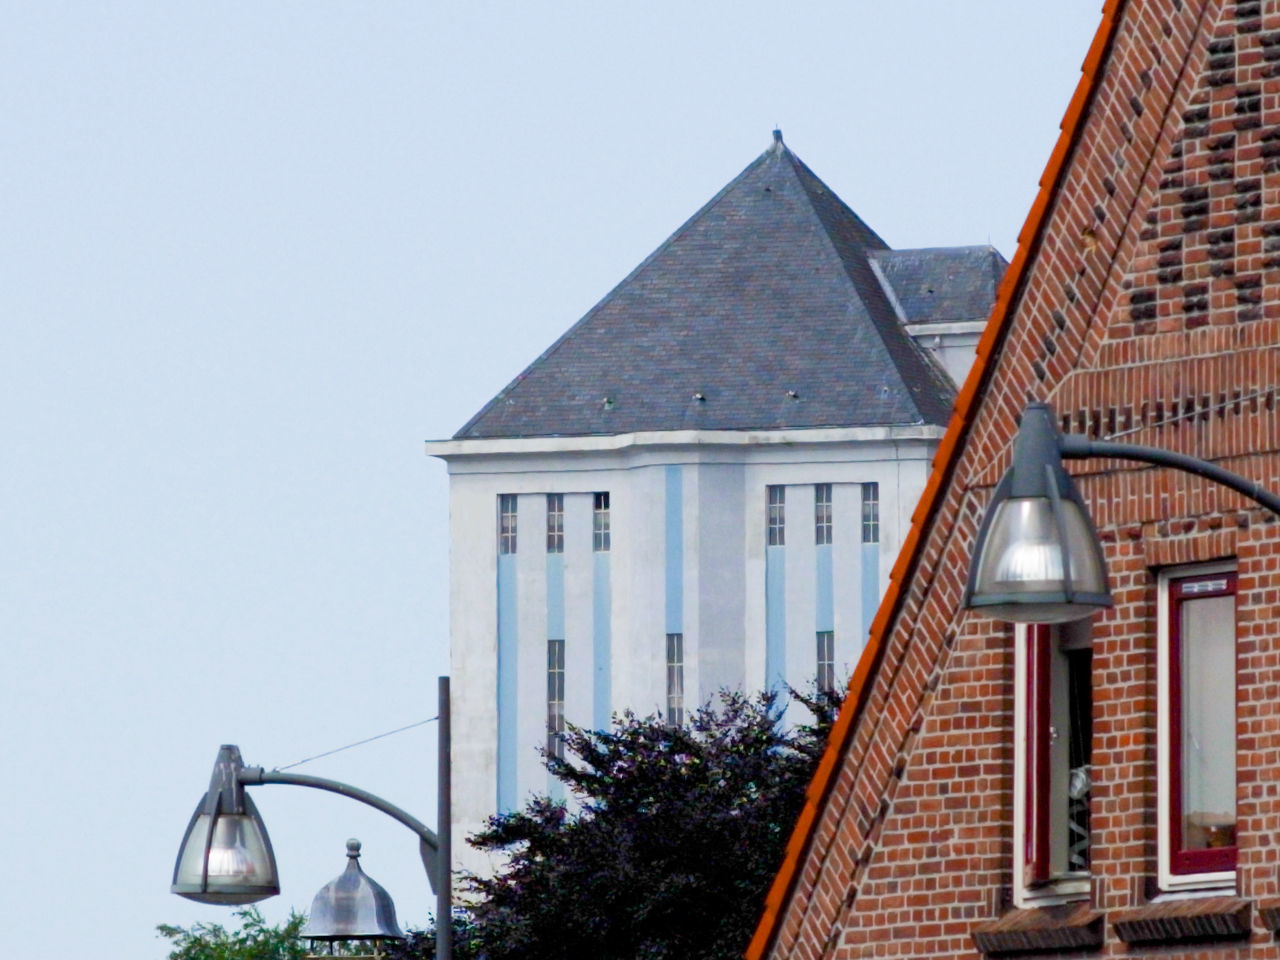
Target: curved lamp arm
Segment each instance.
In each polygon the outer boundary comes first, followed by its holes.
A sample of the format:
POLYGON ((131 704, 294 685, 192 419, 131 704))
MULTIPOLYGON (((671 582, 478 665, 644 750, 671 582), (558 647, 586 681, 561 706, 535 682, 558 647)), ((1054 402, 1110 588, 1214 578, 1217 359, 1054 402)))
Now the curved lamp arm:
POLYGON ((1063 459, 1085 459, 1094 457, 1133 460, 1177 469, 1212 480, 1241 494, 1280 516, 1280 497, 1264 488, 1261 484, 1227 470, 1211 462, 1179 453, 1148 446, 1091 440, 1083 436, 1059 433, 1059 449, 1063 459))
POLYGON ((370 806, 400 822, 418 835, 420 842, 420 853, 432 890, 439 890, 439 839, 437 834, 416 818, 402 809, 376 795, 357 787, 338 781, 312 776, 265 770, 261 767, 243 767, 238 771, 237 778, 240 784, 246 786, 266 784, 283 784, 309 787, 339 794, 370 806))
POLYGON ((1080 619, 1114 604, 1107 583, 1101 546, 1086 507, 1062 460, 1093 458, 1131 460, 1179 470, 1214 482, 1236 492, 1274 514, 1280 516, 1280 497, 1256 482, 1203 459, 1159 448, 1062 434, 1049 404, 1035 402, 1025 407, 1014 444, 1012 462, 992 494, 976 537, 963 603, 966 608, 980 610, 997 619, 1014 622, 1051 623, 1080 619))

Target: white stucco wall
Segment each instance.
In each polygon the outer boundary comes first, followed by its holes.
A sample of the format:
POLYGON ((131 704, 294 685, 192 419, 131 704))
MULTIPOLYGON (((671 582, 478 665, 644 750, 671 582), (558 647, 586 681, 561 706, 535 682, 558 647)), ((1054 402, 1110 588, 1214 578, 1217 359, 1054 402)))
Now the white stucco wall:
POLYGON ((545 493, 564 493, 564 618, 566 649, 566 719, 592 727, 594 575, 591 542, 593 492, 610 492, 611 544, 608 561, 611 583, 611 708, 646 714, 664 709, 666 696, 667 570, 666 518, 667 466, 680 465, 685 705, 689 711, 726 686, 753 691, 764 687, 766 610, 764 580, 766 486, 787 485, 786 601, 787 681, 800 688, 812 679, 815 647, 814 483, 832 483, 835 526, 832 555, 837 677, 846 677, 865 641, 861 591, 861 483, 879 483, 881 536, 876 558, 881 592, 923 486, 941 430, 930 426, 738 434, 657 434, 616 437, 437 442, 427 451, 446 459, 450 469, 451 629, 453 690, 455 855, 461 867, 487 873, 492 867, 464 842, 496 808, 498 771, 497 636, 497 523, 499 494, 519 494, 516 566, 518 675, 516 712, 518 733, 516 784, 519 802, 550 787, 537 751, 545 743, 547 606, 545 493))

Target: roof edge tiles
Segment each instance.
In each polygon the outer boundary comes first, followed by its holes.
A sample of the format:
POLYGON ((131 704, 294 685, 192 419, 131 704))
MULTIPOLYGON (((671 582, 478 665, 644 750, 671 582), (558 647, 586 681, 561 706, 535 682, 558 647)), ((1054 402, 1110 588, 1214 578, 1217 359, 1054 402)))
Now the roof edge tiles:
POLYGON ((1106 0, 1101 20, 1082 67, 1082 76, 1061 123, 1061 132, 1040 181, 1041 187, 1019 235, 1019 246, 1002 282, 985 331, 979 343, 977 358, 957 398, 954 413, 934 459, 935 464, 890 577, 890 583, 871 626, 868 642, 849 682, 847 697, 829 736, 828 744, 806 793, 805 803, 786 848, 783 862, 766 897, 763 914, 745 954, 747 960, 761 960, 774 941, 783 910, 796 884, 801 859, 812 843, 819 815, 829 796, 840 759, 864 706, 888 633, 905 595, 903 587, 917 562, 923 534, 932 521, 957 458, 1010 317, 1025 282, 1033 253, 1040 245, 1052 202, 1062 183, 1068 160, 1082 130, 1086 109, 1095 92, 1125 0, 1106 0))

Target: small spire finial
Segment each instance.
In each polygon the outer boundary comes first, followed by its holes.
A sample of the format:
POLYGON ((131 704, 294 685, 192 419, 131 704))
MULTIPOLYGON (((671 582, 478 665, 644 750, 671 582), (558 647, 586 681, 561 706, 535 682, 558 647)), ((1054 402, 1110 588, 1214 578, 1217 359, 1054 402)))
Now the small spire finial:
POLYGON ((772 132, 773 139, 775 144, 783 144, 783 139, 782 132, 779 128, 775 128, 772 132))
POLYGON ((358 839, 352 838, 347 841, 347 853, 348 857, 354 859, 360 857, 361 843, 358 839))

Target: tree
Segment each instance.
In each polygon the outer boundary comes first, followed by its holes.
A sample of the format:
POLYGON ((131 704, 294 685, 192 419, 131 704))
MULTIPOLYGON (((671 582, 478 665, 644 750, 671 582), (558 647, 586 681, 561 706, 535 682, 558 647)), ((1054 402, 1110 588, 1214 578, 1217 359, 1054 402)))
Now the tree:
POLYGON ((229 930, 220 924, 198 923, 189 928, 167 925, 157 926, 158 934, 174 942, 168 960, 302 960, 307 953, 297 935, 307 919, 305 915, 292 911, 289 920, 275 926, 267 925, 255 906, 237 910, 234 915, 242 922, 238 929, 229 930))
MULTIPOLYGON (((241 923, 239 929, 229 930, 219 924, 196 924, 189 928, 167 925, 157 926, 160 935, 175 942, 167 960, 302 960, 309 953, 299 934, 306 921, 306 915, 292 912, 289 919, 275 926, 267 925, 255 906, 234 912, 241 923)), ((435 960, 435 930, 432 924, 426 931, 407 930, 405 941, 387 941, 378 945, 378 951, 388 960, 435 960)), ((475 960, 476 956, 472 926, 467 916, 454 917, 454 960, 475 960)), ((374 952, 373 946, 361 942, 332 944, 333 956, 366 956, 374 952)))
POLYGON ((474 933, 488 960, 579 960, 737 960, 749 941, 840 699, 825 692, 806 697, 792 693, 815 713, 816 722, 787 730, 780 725, 774 695, 721 694, 719 705, 698 710, 684 727, 625 713, 606 732, 568 728, 564 759, 543 755, 548 770, 568 787, 578 804, 575 810, 547 797, 535 798, 521 811, 493 818, 470 842, 483 849, 505 851, 511 859, 494 879, 472 877, 474 933))

